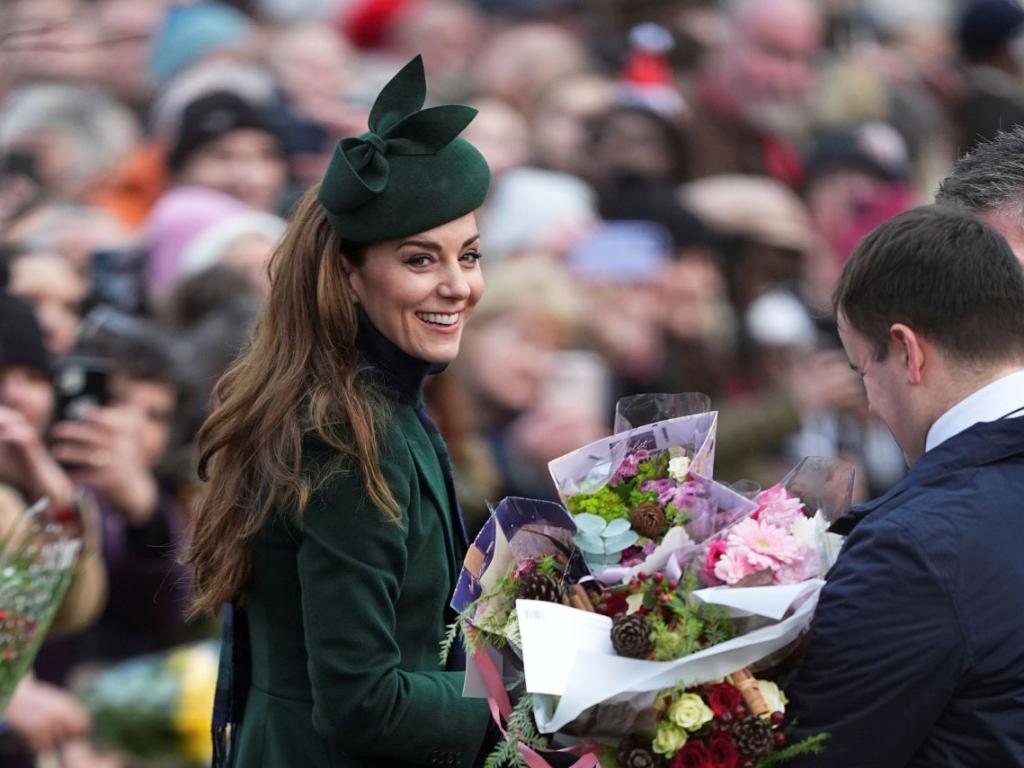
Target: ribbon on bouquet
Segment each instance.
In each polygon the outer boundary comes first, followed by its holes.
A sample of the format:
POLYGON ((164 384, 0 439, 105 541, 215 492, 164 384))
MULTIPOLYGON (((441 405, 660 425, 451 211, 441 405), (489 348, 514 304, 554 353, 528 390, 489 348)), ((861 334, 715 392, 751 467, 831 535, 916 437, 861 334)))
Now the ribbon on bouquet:
MULTIPOLYGON (((512 712, 512 705, 499 673, 493 661, 487 653, 476 652, 471 654, 471 661, 475 663, 487 690, 489 707, 493 718, 503 736, 508 736, 505 725, 512 712)), ((584 745, 553 750, 542 750, 546 752, 579 755, 579 759, 569 768, 600 768, 595 746, 584 745)), ((530 768, 551 768, 550 763, 535 750, 527 745, 520 742, 517 746, 517 751, 530 768)))

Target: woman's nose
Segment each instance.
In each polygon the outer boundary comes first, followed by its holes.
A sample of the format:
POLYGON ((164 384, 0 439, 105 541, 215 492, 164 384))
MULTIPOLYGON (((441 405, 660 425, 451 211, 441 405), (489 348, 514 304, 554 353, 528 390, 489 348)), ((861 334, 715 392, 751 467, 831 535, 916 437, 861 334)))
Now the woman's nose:
POLYGON ((445 269, 442 279, 438 287, 439 294, 444 298, 460 300, 464 300, 470 296, 471 288, 461 266, 462 265, 456 264, 445 269))

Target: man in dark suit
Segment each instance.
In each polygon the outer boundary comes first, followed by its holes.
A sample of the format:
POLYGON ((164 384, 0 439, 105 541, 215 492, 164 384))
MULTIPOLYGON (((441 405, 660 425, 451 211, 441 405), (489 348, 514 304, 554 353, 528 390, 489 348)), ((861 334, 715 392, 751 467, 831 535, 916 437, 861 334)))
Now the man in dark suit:
POLYGON ((872 409, 888 424, 911 466, 906 478, 881 497, 853 509, 837 525, 848 537, 819 602, 807 653, 790 691, 799 734, 829 732, 825 753, 799 764, 832 768, 963 767, 990 768, 1024 765, 1024 490, 1024 273, 1001 235, 981 220, 949 208, 933 206, 912 210, 886 222, 865 239, 848 262, 833 297, 841 336, 852 366, 863 377, 872 409))

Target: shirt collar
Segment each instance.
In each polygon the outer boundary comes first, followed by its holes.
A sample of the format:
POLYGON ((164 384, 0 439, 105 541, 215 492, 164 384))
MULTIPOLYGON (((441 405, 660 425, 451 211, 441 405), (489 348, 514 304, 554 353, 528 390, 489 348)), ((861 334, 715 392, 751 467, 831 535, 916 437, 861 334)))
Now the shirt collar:
POLYGON ((949 439, 978 423, 995 421, 1020 411, 1024 414, 1024 368, 995 380, 959 402, 943 414, 932 426, 927 434, 925 451, 930 451, 949 439))

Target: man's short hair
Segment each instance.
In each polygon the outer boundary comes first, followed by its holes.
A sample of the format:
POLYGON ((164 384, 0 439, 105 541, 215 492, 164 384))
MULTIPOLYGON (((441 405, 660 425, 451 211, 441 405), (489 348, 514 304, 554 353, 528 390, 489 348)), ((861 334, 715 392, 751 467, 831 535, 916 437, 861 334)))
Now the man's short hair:
POLYGON ((977 213, 1007 209, 1013 210, 1024 220, 1024 126, 1018 126, 1012 130, 998 133, 991 141, 980 143, 969 153, 958 159, 954 164, 949 174, 940 184, 936 197, 936 203, 955 207, 977 213))
POLYGON ((1024 358, 1024 273, 1003 237, 992 226, 967 213, 934 204, 907 211, 882 224, 863 240, 848 261, 833 294, 833 310, 844 317, 847 324, 868 340, 878 361, 886 357, 890 342, 890 327, 896 323, 905 324, 940 347, 952 359, 964 365, 983 365, 1024 358))

